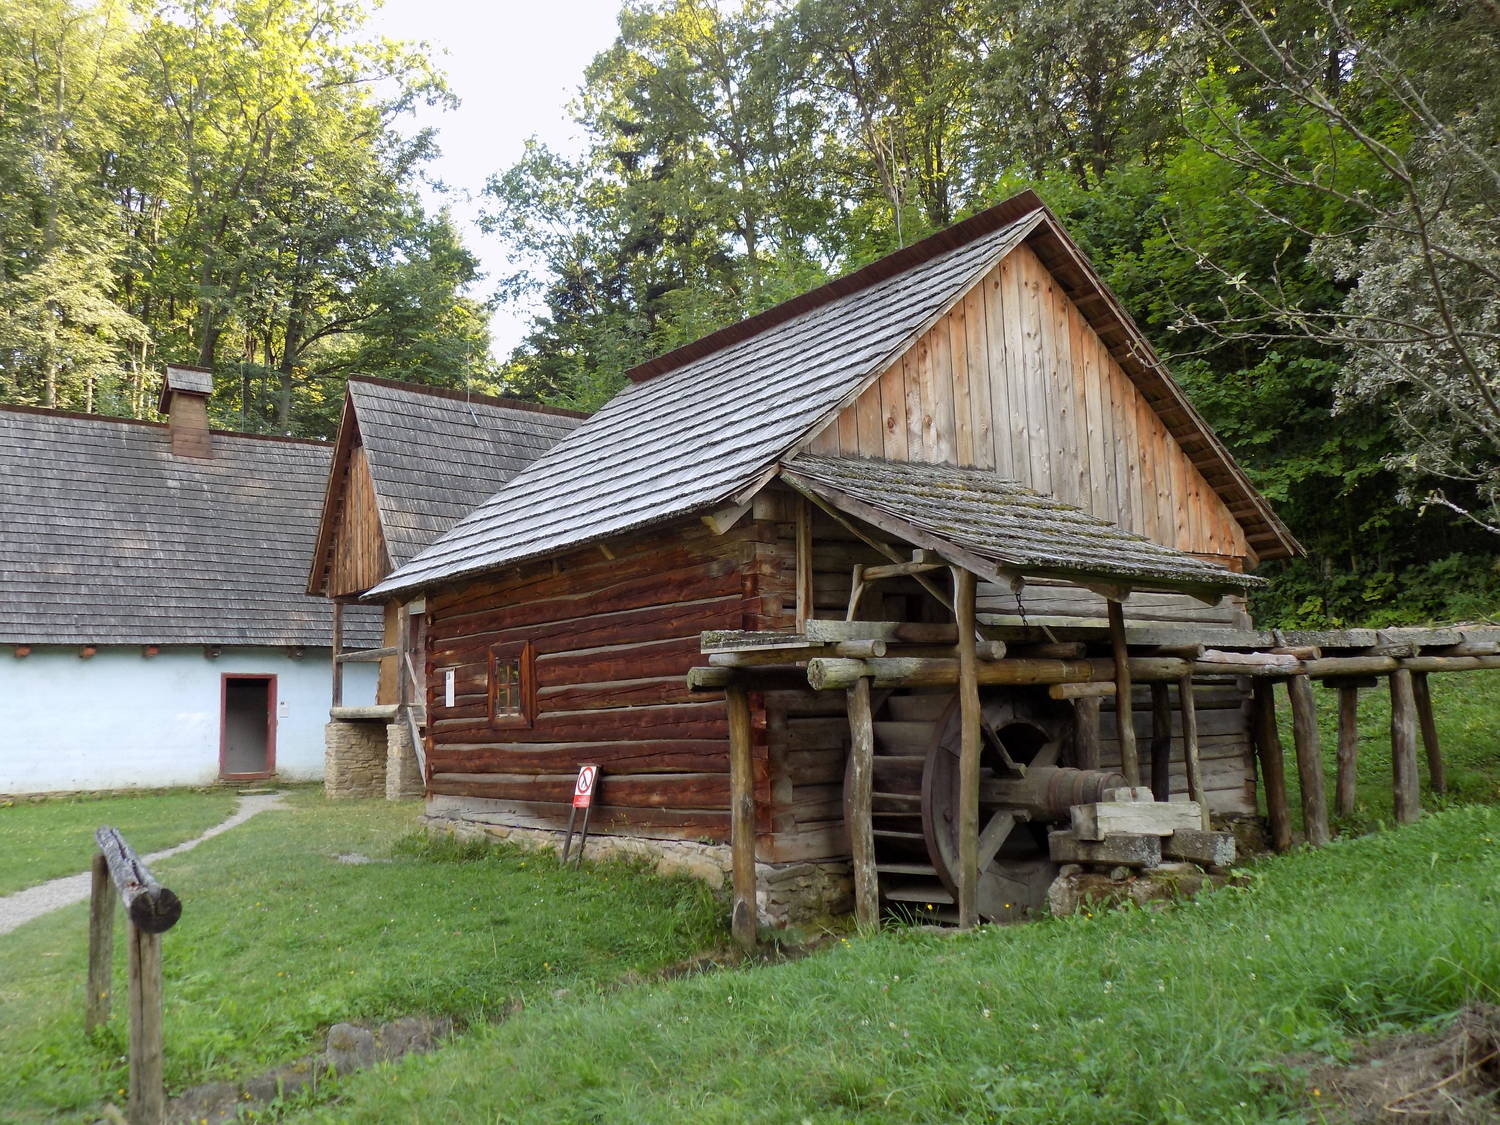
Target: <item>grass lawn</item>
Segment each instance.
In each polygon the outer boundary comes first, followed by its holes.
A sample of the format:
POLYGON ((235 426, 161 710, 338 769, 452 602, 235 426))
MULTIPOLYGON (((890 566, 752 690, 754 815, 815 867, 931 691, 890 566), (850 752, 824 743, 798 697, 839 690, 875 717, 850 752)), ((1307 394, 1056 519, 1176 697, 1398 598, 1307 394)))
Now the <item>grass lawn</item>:
POLYGON ((0 854, 7 861, 0 869, 0 896, 52 879, 85 871, 96 848, 92 834, 102 824, 117 827, 141 856, 178 844, 225 820, 234 810, 238 798, 229 790, 180 790, 157 793, 75 797, 0 805, 0 854))
MULTIPOLYGON (((1472 803, 1500 804, 1500 670, 1486 670, 1455 673, 1435 673, 1429 677, 1435 721, 1447 772, 1449 792, 1445 798, 1434 795, 1429 786, 1425 750, 1418 736, 1419 771, 1423 809, 1432 810, 1472 803)), ((1360 833, 1393 821, 1389 693, 1383 679, 1380 687, 1359 691, 1359 750, 1356 772, 1356 808, 1354 817, 1332 823, 1336 831, 1360 833)), ((1337 735, 1338 692, 1314 685, 1330 818, 1333 814, 1337 735)), ((1286 756, 1289 799, 1295 828, 1302 829, 1301 794, 1292 736, 1290 707, 1284 689, 1277 687, 1278 723, 1286 756)))
POLYGON ((302 1109, 298 1122, 814 1122, 1159 1123, 1317 1121, 1316 1101, 1281 1061, 1293 1053, 1340 1058, 1354 1037, 1438 1021, 1471 999, 1500 1001, 1500 809, 1479 807, 1436 813, 1414 826, 1265 861, 1252 888, 1217 892, 1158 914, 1137 910, 942 936, 906 930, 847 940, 799 962, 707 974, 605 994, 544 1001, 507 1022, 478 1030, 448 1048, 350 1076, 337 1101, 302 1109))
MULTIPOLYGON (((321 1047, 321 1035, 332 1022, 426 1013, 487 1022, 517 1000, 530 1003, 560 988, 581 990, 680 961, 722 938, 721 909, 701 883, 655 878, 627 866, 559 870, 555 861, 514 852, 399 846, 415 825, 416 807, 378 801, 329 803, 313 790, 294 794, 287 810, 267 812, 183 855, 158 864, 157 875, 184 899, 183 920, 163 938, 167 1082, 170 1092, 192 1084, 246 1075, 321 1047), (355 852, 377 862, 351 866, 336 857, 355 852)), ((99 1104, 126 1087, 123 939, 117 936, 114 1016, 107 1032, 91 1043, 81 1032, 87 910, 81 904, 33 921, 0 940, 0 1035, 6 1066, 0 1069, 0 1121, 96 1120, 99 1104)))

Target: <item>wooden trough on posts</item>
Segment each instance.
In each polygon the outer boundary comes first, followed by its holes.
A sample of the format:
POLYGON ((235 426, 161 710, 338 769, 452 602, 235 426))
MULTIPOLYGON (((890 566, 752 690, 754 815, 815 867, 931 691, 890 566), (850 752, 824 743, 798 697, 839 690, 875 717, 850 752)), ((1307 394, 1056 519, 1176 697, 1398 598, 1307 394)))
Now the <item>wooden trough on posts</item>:
POLYGON ((162 987, 160 936, 178 922, 183 907, 177 895, 157 881, 116 828, 101 826, 94 835, 100 849, 93 858, 90 909, 87 999, 85 1010, 85 1028, 89 1033, 108 1022, 110 1014, 112 949, 114 904, 117 897, 125 909, 128 945, 129 1079, 127 1118, 131 1125, 159 1125, 164 1117, 162 987))
MULTIPOLYGON (((1000 901, 1038 892, 1060 863, 1091 862, 1150 869, 1164 859, 1188 859, 1217 871, 1233 854, 1210 828, 1199 753, 1199 717, 1194 694, 1228 689, 1246 698, 1274 849, 1284 852, 1292 843, 1284 750, 1277 730, 1275 684, 1286 683, 1307 843, 1319 847, 1331 837, 1312 686, 1315 680, 1339 691, 1340 718, 1336 797, 1338 814, 1352 812, 1357 690, 1388 678, 1392 699, 1392 771, 1396 820, 1408 824, 1420 815, 1417 741, 1425 743, 1431 788, 1443 793, 1445 778, 1426 679, 1433 672, 1500 669, 1500 627, 1291 632, 1123 622, 1117 610, 1104 620, 1054 620, 973 614, 962 572, 955 568, 955 624, 805 619, 800 633, 705 632, 700 641, 708 663, 689 674, 690 687, 750 690, 800 673, 817 692, 848 692, 851 754, 845 800, 858 915, 863 924, 877 921, 880 901, 956 903, 958 924, 1004 917, 983 907, 985 883, 1008 889, 1000 901), (912 700, 932 700, 927 729, 904 732, 904 747, 882 747, 879 729, 919 726, 872 720, 872 697, 893 701, 915 690, 912 700), (1024 822, 1065 821, 1071 804, 1072 829, 1049 834, 1050 857, 1017 851, 1014 833, 1024 822), (1113 704, 1118 776, 1099 773, 1100 700, 1113 704), (1150 789, 1135 744, 1137 717, 1148 715, 1150 789), (1055 787, 1060 781, 1075 786, 1050 802, 1025 799, 1022 788, 1055 787), (1181 764, 1187 792, 1171 793, 1168 766, 1181 764), (1167 692, 1175 682, 1178 694, 1176 731, 1167 692), (1142 833, 1167 837, 1159 849, 1149 846, 1142 833), (989 746, 984 759, 967 744, 978 740, 989 746), (964 759, 985 771, 971 778, 964 759), (1132 697, 1137 684, 1150 705, 1132 697), (926 872, 931 887, 912 884, 926 872), (1174 733, 1182 745, 1173 759, 1174 733)), ((899 717, 918 716, 909 705, 899 717)))

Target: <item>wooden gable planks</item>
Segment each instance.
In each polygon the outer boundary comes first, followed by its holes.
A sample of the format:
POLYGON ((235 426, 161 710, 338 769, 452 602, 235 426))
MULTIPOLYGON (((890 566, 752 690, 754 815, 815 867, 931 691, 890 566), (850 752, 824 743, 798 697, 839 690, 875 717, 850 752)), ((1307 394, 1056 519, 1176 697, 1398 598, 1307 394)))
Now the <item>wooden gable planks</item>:
POLYGON ((374 585, 390 571, 391 565, 380 523, 375 493, 364 448, 357 445, 350 450, 346 470, 347 477, 342 492, 336 532, 331 551, 328 584, 330 597, 343 597, 360 593, 374 585))
POLYGON ((986 468, 1156 541, 1186 551, 1216 555, 1245 555, 1245 534, 1187 451, 1177 444, 1170 427, 1037 255, 1025 243, 1009 253, 879 377, 809 446, 812 452, 986 468))

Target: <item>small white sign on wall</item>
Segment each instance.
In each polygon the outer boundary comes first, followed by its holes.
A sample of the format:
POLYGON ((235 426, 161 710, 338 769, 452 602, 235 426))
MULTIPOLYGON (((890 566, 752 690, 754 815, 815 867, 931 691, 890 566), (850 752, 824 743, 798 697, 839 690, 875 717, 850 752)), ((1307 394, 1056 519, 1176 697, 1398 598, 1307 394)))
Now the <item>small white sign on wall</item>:
POLYGON ((455 706, 455 691, 456 669, 450 668, 445 670, 444 679, 445 706, 451 708, 455 706))

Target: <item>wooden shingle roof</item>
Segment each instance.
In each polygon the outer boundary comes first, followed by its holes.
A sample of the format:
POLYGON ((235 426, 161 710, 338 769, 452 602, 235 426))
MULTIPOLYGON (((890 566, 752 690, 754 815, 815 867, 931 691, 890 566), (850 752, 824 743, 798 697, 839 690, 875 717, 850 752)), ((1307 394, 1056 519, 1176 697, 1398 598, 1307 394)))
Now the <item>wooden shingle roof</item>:
MULTIPOLYGON (((328 444, 214 431, 211 458, 174 458, 166 425, 17 407, 0 407, 0 635, 0 644, 175 644, 328 646, 332 632, 328 603, 306 597, 303 590, 329 459, 328 444)), ((378 620, 366 611, 345 620, 351 645, 378 643, 378 620)))
POLYGON ((838 413, 1010 251, 1025 240, 1055 277, 1185 453, 1240 523, 1259 558, 1287 557, 1300 547, 1167 373, 1160 359, 1038 196, 1026 192, 833 282, 652 360, 629 372, 632 383, 568 438, 372 590, 376 595, 412 591, 584 544, 687 514, 745 500, 775 475, 779 463, 838 413))
POLYGON ((1018 578, 1058 578, 1076 582, 1207 593, 1238 592, 1267 584, 1263 578, 1235 572, 1135 534, 1056 499, 983 470, 924 463, 802 455, 783 465, 782 476, 795 486, 806 488, 851 515, 900 534, 909 542, 935 550, 961 565, 977 564, 978 573, 1003 581, 1018 578))
POLYGON ((452 579, 654 523, 719 503, 769 477, 781 455, 866 377, 879 371, 1025 235, 1039 218, 1034 208, 959 246, 821 304, 627 387, 573 434, 373 591, 402 590, 452 579))
POLYGON ((513 400, 369 378, 351 378, 325 509, 320 525, 309 592, 321 592, 332 535, 338 473, 352 443, 362 444, 368 464, 383 536, 392 564, 399 566, 488 499, 507 482, 579 426, 587 414, 513 400))

